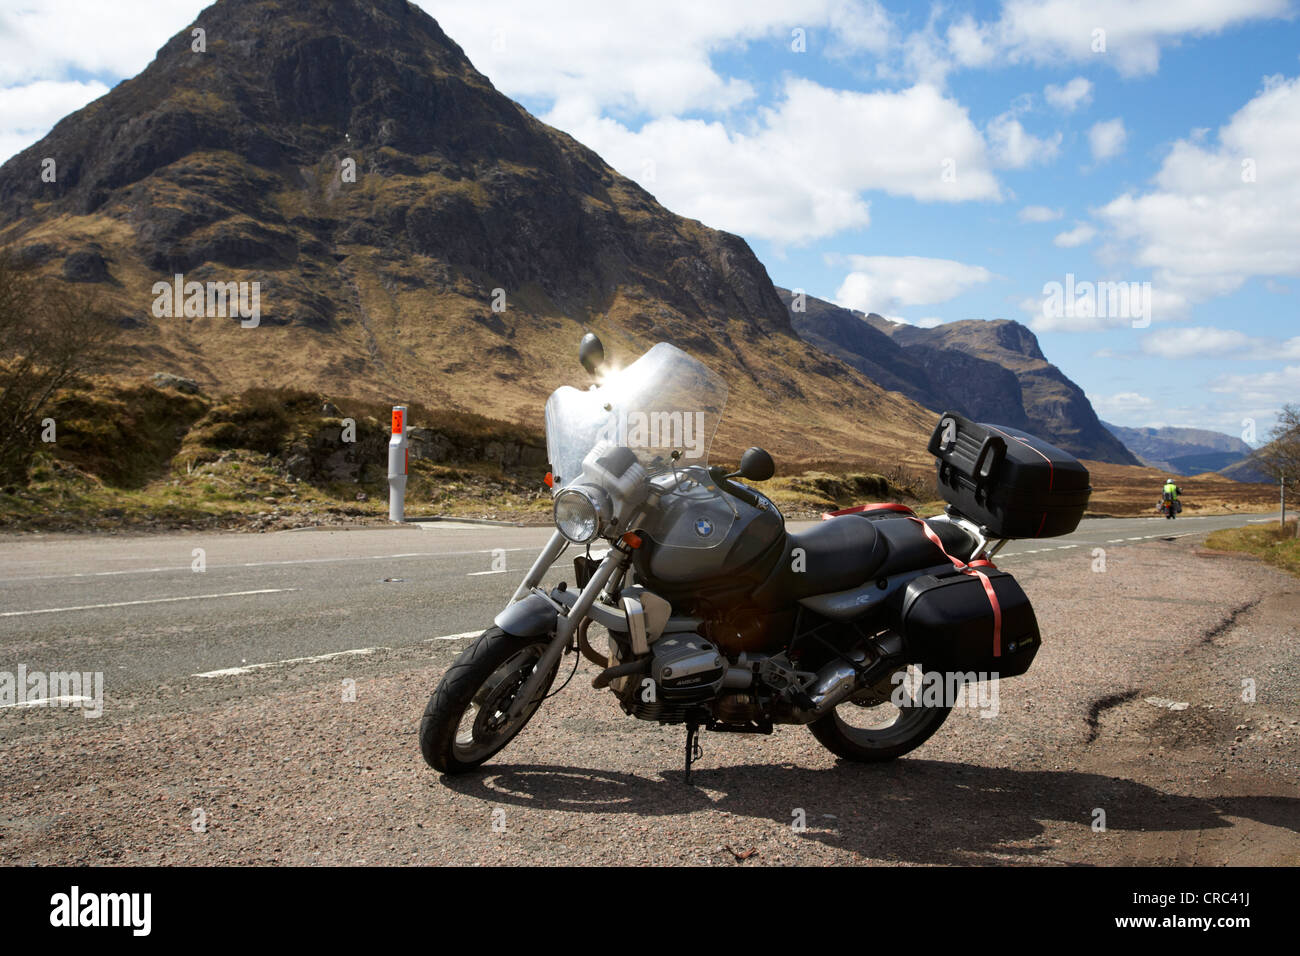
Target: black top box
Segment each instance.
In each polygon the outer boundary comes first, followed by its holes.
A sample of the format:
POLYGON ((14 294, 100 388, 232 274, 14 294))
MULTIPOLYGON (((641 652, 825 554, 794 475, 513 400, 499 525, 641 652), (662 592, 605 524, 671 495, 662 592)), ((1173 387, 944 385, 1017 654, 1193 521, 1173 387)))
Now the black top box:
POLYGON ((939 493, 962 515, 985 527, 992 538, 1044 538, 1073 533, 1082 518, 1091 494, 1088 470, 1071 455, 1027 433, 1007 427, 974 422, 955 412, 944 412, 931 438, 927 449, 937 457, 939 493))

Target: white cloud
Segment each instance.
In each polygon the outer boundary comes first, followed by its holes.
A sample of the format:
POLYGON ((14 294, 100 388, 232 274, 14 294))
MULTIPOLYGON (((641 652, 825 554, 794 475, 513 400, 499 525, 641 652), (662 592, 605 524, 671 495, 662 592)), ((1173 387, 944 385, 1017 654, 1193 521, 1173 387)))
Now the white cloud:
POLYGON ((976 23, 968 14, 949 26, 946 37, 949 50, 959 65, 970 67, 981 67, 990 65, 996 59, 998 52, 997 46, 992 40, 989 29, 976 23))
POLYGON ((1089 80, 1083 77, 1075 77, 1065 84, 1060 86, 1048 84, 1044 89, 1044 97, 1051 106, 1066 113, 1072 112, 1091 101, 1093 85, 1089 80))
POLYGON ((740 234, 794 244, 869 224, 869 204, 862 194, 872 189, 923 200, 999 199, 1002 193, 990 169, 984 141, 963 107, 926 84, 897 92, 861 93, 828 89, 805 79, 790 79, 775 107, 760 109, 751 126, 734 131, 719 121, 665 117, 649 122, 635 132, 611 118, 573 119, 566 130, 647 189, 673 211, 740 234), (863 148, 867 143, 889 143, 889 149, 863 148), (948 161, 953 162, 954 177, 943 176, 948 161))
POLYGON ((1101 418, 1111 420, 1124 415, 1130 415, 1143 412, 1156 406, 1156 401, 1140 393, 1129 391, 1110 395, 1093 397, 1089 396, 1090 402, 1101 418))
POLYGON ((134 75, 147 66, 164 42, 191 22, 210 0, 101 0, 62 0, 58 3, 5 3, 6 9, 0 12, 0 85, 10 85, 65 75, 70 68, 95 76, 118 77, 134 75))
POLYGON ((1127 136, 1122 118, 1116 118, 1111 120, 1101 121, 1093 125, 1088 132, 1089 142, 1093 160, 1100 162, 1113 158, 1123 151, 1127 136))
POLYGON ((754 92, 748 83, 720 75, 713 66, 712 55, 754 41, 774 42, 791 57, 790 69, 799 69, 798 56, 884 54, 895 39, 887 12, 873 0, 712 0, 661 0, 653 5, 609 3, 604 0, 559 0, 541 6, 531 0, 479 0, 455 3, 420 0, 421 4, 460 45, 477 67, 508 95, 540 98, 551 103, 554 113, 566 116, 623 111, 661 117, 695 110, 722 112, 750 99, 754 92), (791 30, 803 28, 808 52, 800 54, 791 51, 791 30))
POLYGON ((914 31, 903 38, 901 45, 904 68, 904 74, 916 82, 942 87, 954 63, 949 54, 947 43, 940 37, 936 29, 937 18, 940 12, 936 6, 931 12, 926 28, 914 31))
MULTIPOLYGON (((749 83, 720 75, 712 65, 712 55, 756 41, 777 42, 792 58, 800 55, 883 56, 899 42, 886 10, 875 0, 662 0, 655 4, 613 4, 599 0, 561 0, 541 6, 530 0, 481 0, 454 2, 419 1, 485 74, 508 95, 538 97, 570 112, 585 103, 588 111, 621 110, 665 116, 689 110, 726 110, 753 97, 749 83), (790 50, 792 28, 804 28, 809 43, 807 55, 790 50)), ((0 14, 0 86, 64 76, 72 69, 97 77, 116 78, 138 74, 165 41, 195 20, 211 0, 61 0, 57 3, 6 3, 0 14)))
POLYGON ((1300 276, 1300 80, 1274 77, 1218 131, 1217 144, 1203 138, 1182 140, 1170 147, 1149 193, 1120 195, 1097 212, 1125 257, 1139 267, 1153 269, 1153 286, 1172 298, 1192 303, 1234 292, 1249 277, 1300 276))
POLYGON ((998 165, 1009 168, 1017 169, 1048 162, 1058 155, 1062 136, 1059 132, 1050 137, 1040 138, 1026 132, 1013 111, 1002 114, 990 121, 986 130, 991 148, 998 165))
POLYGON ((1209 355, 1218 355, 1243 348, 1249 343, 1249 338, 1239 330, 1205 327, 1183 328, 1162 330, 1144 337, 1141 344, 1142 351, 1148 354, 1177 359, 1209 355))
POLYGON ((1044 223, 1060 219, 1063 214, 1063 210, 1059 208, 1055 209, 1039 205, 1032 205, 1023 208, 1018 215, 1019 221, 1023 223, 1044 223))
POLYGON ((1188 327, 1161 331, 1144 336, 1141 345, 1143 353, 1174 359, 1204 357, 1264 360, 1283 360, 1300 359, 1300 336, 1283 341, 1249 336, 1239 330, 1210 327, 1188 327))
POLYGON ((1061 233, 1054 237, 1053 241, 1054 245, 1064 248, 1074 248, 1090 242, 1096 235, 1097 230, 1089 224, 1081 223, 1072 229, 1061 233))
POLYGON ((58 120, 106 93, 109 87, 97 81, 82 82, 41 80, 29 84, 0 89, 0 163, 41 139, 58 120))
POLYGON ((1300 395, 1300 365, 1292 365, 1276 371, 1254 374, 1219 375, 1209 386, 1214 393, 1231 395, 1238 404, 1260 406, 1275 409, 1286 403, 1294 403, 1300 395))
POLYGON ((882 312, 912 305, 928 305, 947 301, 978 285, 993 279, 995 275, 985 268, 951 260, 909 256, 902 257, 853 255, 847 258, 853 271, 847 275, 836 293, 835 302, 843 307, 866 312, 882 312))
POLYGON ((1099 64, 1112 67, 1124 77, 1156 73, 1162 49, 1178 43, 1182 38, 1212 34, 1244 23, 1287 16, 1291 10, 1287 0, 1235 0, 1231 4, 1208 0, 1144 0, 1138 3, 1127 0, 1004 0, 998 21, 981 24, 963 22, 962 30, 948 39, 951 51, 960 60, 963 55, 978 62, 964 65, 984 65, 990 62, 1030 63, 1042 66, 1060 66, 1063 62, 1099 64), (1104 51, 1099 48, 1097 30, 1104 30, 1104 51))
POLYGON ((826 48, 829 55, 845 57, 860 56, 865 52, 877 56, 884 56, 896 41, 895 29, 886 9, 877 2, 860 2, 856 0, 833 0, 827 3, 815 3, 805 6, 786 4, 778 5, 777 9, 788 12, 827 10, 825 16, 831 32, 831 39, 826 48))

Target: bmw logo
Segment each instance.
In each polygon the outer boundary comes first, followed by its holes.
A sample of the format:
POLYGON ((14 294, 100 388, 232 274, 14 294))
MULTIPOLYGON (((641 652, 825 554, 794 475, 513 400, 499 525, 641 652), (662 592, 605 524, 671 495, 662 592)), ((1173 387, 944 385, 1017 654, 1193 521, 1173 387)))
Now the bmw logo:
POLYGON ((702 517, 697 520, 695 524, 695 530, 697 534, 702 537, 708 537, 713 533, 714 527, 710 520, 702 517))

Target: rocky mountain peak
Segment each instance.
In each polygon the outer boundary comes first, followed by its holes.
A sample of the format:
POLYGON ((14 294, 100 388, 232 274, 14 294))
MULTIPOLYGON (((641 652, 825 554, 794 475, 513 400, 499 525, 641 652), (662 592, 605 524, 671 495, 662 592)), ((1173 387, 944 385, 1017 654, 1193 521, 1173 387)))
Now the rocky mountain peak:
POLYGON ((799 340, 762 264, 742 239, 675 215, 572 138, 544 124, 495 89, 429 15, 402 0, 219 0, 164 45, 146 70, 60 122, 44 139, 0 166, 0 245, 47 274, 91 285, 116 309, 136 354, 209 390, 274 383, 364 398, 403 399, 518 421, 535 421, 546 393, 581 376, 571 355, 582 330, 599 331, 611 355, 626 360, 660 340, 698 355, 729 379, 735 416, 763 429, 775 454, 873 456, 893 447, 920 461, 928 413, 799 340), (152 289, 179 274, 188 282, 257 284, 262 300, 257 328, 245 328, 228 314, 178 315, 154 311, 152 289), (58 164, 55 180, 39 175, 46 157, 58 164))

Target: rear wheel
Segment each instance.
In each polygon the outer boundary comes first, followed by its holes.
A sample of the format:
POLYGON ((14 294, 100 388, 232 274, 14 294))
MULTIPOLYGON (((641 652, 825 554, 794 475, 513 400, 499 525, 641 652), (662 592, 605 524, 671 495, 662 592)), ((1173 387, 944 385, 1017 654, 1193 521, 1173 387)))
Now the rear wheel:
POLYGON ((559 666, 553 667, 528 705, 512 720, 505 715, 525 681, 534 671, 548 645, 550 639, 515 637, 494 626, 485 632, 455 660, 432 695, 422 719, 419 736, 422 755, 431 767, 449 775, 473 770, 506 746, 523 728, 537 710, 555 678, 559 666))
POLYGON ((922 687, 920 667, 908 665, 872 687, 859 692, 837 706, 832 712, 808 725, 815 738, 831 752, 846 760, 861 762, 882 762, 897 758, 920 746, 940 728, 949 715, 951 707, 944 704, 926 704, 921 701, 922 687), (901 680, 894 676, 908 671, 909 680, 901 680))

